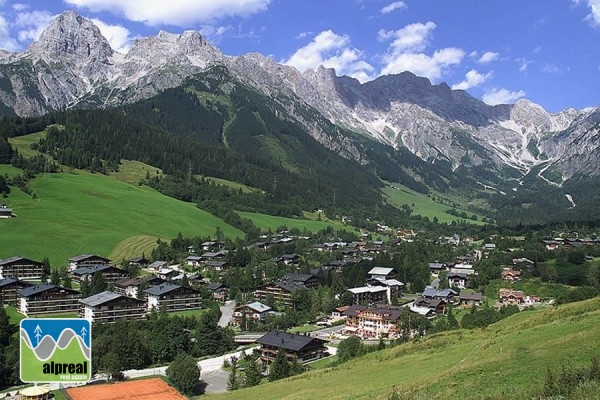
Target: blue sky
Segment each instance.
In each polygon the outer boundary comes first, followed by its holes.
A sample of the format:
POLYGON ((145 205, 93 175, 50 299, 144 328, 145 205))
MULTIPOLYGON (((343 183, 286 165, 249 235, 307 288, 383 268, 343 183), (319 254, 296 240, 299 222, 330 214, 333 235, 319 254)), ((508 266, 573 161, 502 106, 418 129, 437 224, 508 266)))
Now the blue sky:
POLYGON ((580 108, 600 106, 600 0, 320 0, 70 0, 18 1, 0 0, 0 47, 12 51, 23 51, 59 12, 72 9, 96 22, 115 49, 125 52, 135 37, 154 35, 160 30, 177 33, 194 28, 227 56, 257 52, 302 70, 322 65, 335 68, 338 75, 350 75, 364 82, 385 74, 399 73, 407 70, 438 83, 444 82, 456 89, 462 89, 490 104, 509 103, 525 97, 554 113, 569 107, 580 108))

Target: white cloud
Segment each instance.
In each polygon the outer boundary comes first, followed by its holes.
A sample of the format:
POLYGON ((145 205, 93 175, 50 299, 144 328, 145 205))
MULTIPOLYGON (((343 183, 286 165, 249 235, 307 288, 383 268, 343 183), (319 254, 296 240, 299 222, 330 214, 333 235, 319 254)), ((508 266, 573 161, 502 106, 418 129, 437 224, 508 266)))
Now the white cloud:
POLYGON ((37 40, 43 31, 57 16, 47 11, 35 10, 28 12, 19 12, 14 21, 14 25, 19 28, 17 35, 20 42, 24 42, 32 40, 37 40))
POLYGON ((591 11, 586 18, 586 20, 590 22, 595 26, 600 27, 600 0, 587 0, 587 4, 591 11))
POLYGON ((29 9, 30 6, 27 4, 20 3, 16 3, 12 5, 13 10, 17 11, 18 12, 23 11, 27 9, 29 9))
POLYGON ((186 27, 202 22, 212 21, 221 18, 235 16, 249 16, 266 10, 272 0, 171 0, 167 1, 161 0, 128 1, 118 0, 63 0, 64 2, 77 7, 88 9, 94 12, 107 11, 116 13, 125 17, 130 20, 144 23, 150 25, 171 25, 186 27))
POLYGON ((519 58, 514 60, 519 64, 519 70, 520 72, 524 72, 526 71, 528 67, 533 61, 525 59, 526 58, 519 58))
POLYGON ((10 51, 14 51, 18 50, 20 46, 14 38, 10 34, 8 23, 4 17, 0 15, 0 48, 10 51))
POLYGON ((407 7, 406 3, 403 1, 395 1, 386 6, 385 6, 379 11, 383 14, 387 14, 399 9, 406 9, 407 7))
POLYGON ((555 74, 559 75, 562 73, 562 69, 558 66, 554 64, 550 63, 546 63, 541 66, 541 71, 547 73, 551 74, 555 74))
POLYGON ((421 53, 409 53, 401 54, 393 58, 386 60, 387 64, 382 70, 381 74, 396 74, 406 71, 410 71, 416 75, 426 77, 433 81, 439 80, 442 76, 447 68, 453 65, 459 64, 462 60, 465 54, 462 49, 454 48, 445 48, 435 51, 432 56, 421 53))
POLYGON ((478 60, 478 63, 485 64, 489 63, 498 59, 500 54, 496 52, 492 52, 488 51, 489 52, 485 52, 478 60))
POLYGON ((128 29, 120 25, 111 25, 104 22, 98 19, 91 19, 92 22, 98 27, 102 34, 107 40, 113 49, 119 52, 123 53, 127 53, 129 49, 132 38, 128 29))
POLYGON ((492 72, 487 72, 489 73, 482 74, 477 71, 473 69, 468 71, 465 76, 465 80, 459 83, 452 86, 452 89, 457 90, 466 90, 480 85, 486 81, 492 76, 492 72))
POLYGON ((526 96, 526 94, 523 90, 515 91, 510 91, 504 88, 495 88, 486 92, 483 96, 482 100, 489 105, 510 104, 526 96))
POLYGON ((398 30, 390 31, 380 30, 378 33, 378 40, 383 41, 394 39, 390 46, 391 53, 398 54, 406 52, 412 52, 423 51, 429 43, 433 31, 436 27, 436 24, 430 21, 424 24, 418 23, 410 24, 398 30))
POLYGON ((370 64, 364 61, 362 52, 352 47, 348 36, 339 35, 329 30, 320 33, 307 45, 297 50, 288 60, 284 60, 283 63, 294 67, 301 71, 309 69, 315 69, 320 65, 330 68, 335 68, 337 75, 347 75, 355 78, 362 82, 369 80, 374 69, 370 64))

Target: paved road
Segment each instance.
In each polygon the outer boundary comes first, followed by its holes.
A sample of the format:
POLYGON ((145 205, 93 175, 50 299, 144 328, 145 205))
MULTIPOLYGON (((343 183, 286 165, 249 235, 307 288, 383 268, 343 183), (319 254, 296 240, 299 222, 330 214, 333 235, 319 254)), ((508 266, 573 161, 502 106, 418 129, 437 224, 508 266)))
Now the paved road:
POLYGON ((219 327, 227 327, 231 321, 233 317, 234 310, 236 306, 236 304, 235 300, 229 300, 231 301, 227 301, 224 305, 220 307, 221 313, 221 317, 218 323, 219 327))

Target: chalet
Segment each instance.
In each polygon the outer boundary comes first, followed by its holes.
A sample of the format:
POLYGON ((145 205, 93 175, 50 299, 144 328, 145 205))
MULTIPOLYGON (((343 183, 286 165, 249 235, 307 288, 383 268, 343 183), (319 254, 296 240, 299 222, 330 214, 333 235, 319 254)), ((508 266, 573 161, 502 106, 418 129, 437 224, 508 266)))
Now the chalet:
POLYGON ((133 297, 137 298, 139 293, 140 288, 144 289, 156 286, 165 282, 164 280, 155 276, 149 275, 141 277, 133 278, 124 278, 114 282, 113 286, 115 292, 124 296, 133 297))
POLYGON ((28 287, 17 291, 17 307, 19 312, 26 316, 63 313, 77 313, 79 310, 79 304, 80 292, 69 288, 62 287, 52 284, 41 284, 28 287))
POLYGON ((189 287, 185 287, 177 284, 167 282, 144 290, 147 296, 147 305, 149 311, 153 309, 158 310, 175 311, 197 309, 201 309, 201 299, 200 292, 197 290, 189 287))
POLYGON ((22 257, 16 256, 9 258, 0 260, 0 278, 12 277, 13 278, 23 280, 40 280, 44 272, 44 264, 40 262, 22 257))
POLYGON ((320 284, 319 278, 317 276, 310 274, 289 273, 281 278, 269 284, 261 286, 254 291, 253 294, 256 299, 263 300, 267 298, 270 294, 277 301, 287 305, 291 305, 291 296, 292 292, 298 289, 308 289, 308 290, 317 288, 320 284))
POLYGON ((469 275, 475 274, 475 270, 473 268, 473 264, 463 263, 455 263, 449 270, 450 273, 461 273, 469 275))
POLYGON ((0 207, 0 218, 11 218, 14 216, 13 209, 9 207, 4 204, 1 204, 0 207))
POLYGON ((80 306, 79 313, 79 317, 87 319, 91 322, 115 322, 121 319, 126 319, 130 320, 137 319, 144 319, 146 314, 147 309, 145 301, 132 297, 125 296, 121 294, 109 291, 105 291, 98 294, 79 300, 80 306))
POLYGON ((212 261, 205 261, 203 264, 203 270, 206 271, 214 270, 219 272, 227 270, 229 267, 229 263, 226 261, 210 260, 212 261))
POLYGON ((261 321, 265 321, 266 317, 272 308, 259 302, 254 302, 252 303, 246 304, 238 306, 234 309, 233 318, 233 323, 238 326, 240 326, 241 322, 245 319, 249 321, 257 322, 261 321))
POLYGON ((248 248, 256 248, 261 250, 266 251, 270 248, 270 244, 269 242, 259 241, 261 242, 256 242, 248 246, 248 248))
POLYGON ((438 315, 435 309, 430 308, 426 306, 418 306, 413 303, 413 305, 409 306, 409 310, 414 313, 418 314, 425 317, 429 319, 434 319, 438 315))
POLYGON ((69 270, 73 271, 80 268, 87 267, 91 267, 101 265, 105 265, 110 264, 111 260, 100 256, 88 254, 84 254, 77 256, 73 257, 68 260, 69 266, 69 270))
POLYGON ((526 296, 524 292, 510 289, 499 289, 499 302, 503 305, 517 305, 525 303, 525 298, 526 296))
POLYGON ((453 288, 463 289, 467 287, 468 275, 465 273, 460 273, 452 272, 447 274, 448 282, 450 287, 453 288))
POLYGON ((547 250, 555 250, 563 246, 563 241, 561 240, 544 240, 542 241, 545 246, 547 250))
POLYGON ((427 299, 438 299, 446 301, 448 303, 453 301, 454 297, 459 293, 451 289, 446 289, 440 290, 430 287, 426 287, 421 296, 427 299))
POLYGON ((165 261, 155 261, 147 266, 148 270, 156 272, 157 271, 161 269, 166 267, 169 264, 165 261))
POLYGON ((396 326, 403 312, 402 307, 392 306, 373 306, 369 307, 361 305, 352 305, 342 313, 346 316, 346 321, 343 330, 344 334, 358 336, 364 339, 372 339, 385 338, 392 339, 398 337, 400 332, 396 326))
POLYGON ((396 279, 397 275, 396 271, 392 268, 378 267, 373 267, 368 273, 368 279, 396 279))
POLYGON ((277 262, 280 262, 286 265, 294 264, 298 264, 300 260, 300 256, 296 254, 283 254, 283 255, 277 258, 277 262))
POLYGON ((522 272, 518 270, 515 270, 509 267, 503 269, 501 273, 502 280, 509 282, 514 282, 522 279, 522 272))
POLYGON ((437 314, 444 314, 446 310, 447 301, 443 299, 437 298, 426 298, 422 297, 417 299, 413 302, 413 307, 423 308, 427 308, 437 314))
POLYGON ((459 296, 459 298, 461 305, 466 306, 478 306, 482 304, 483 300, 483 295, 480 293, 471 293, 461 292, 459 296))
POLYGON ((6 277, 8 278, 0 279, 0 308, 3 305, 17 305, 17 291, 34 285, 35 284, 16 279, 11 277, 6 277))
POLYGON ((85 279, 91 281, 94 275, 98 273, 102 275, 104 279, 107 283, 113 283, 128 276, 126 271, 116 267, 106 264, 101 265, 97 265, 85 267, 78 268, 72 271, 71 274, 76 282, 80 282, 85 279))
POLYGON ((335 308, 331 313, 331 319, 336 320, 342 319, 346 318, 346 316, 342 314, 350 307, 348 306, 342 306, 335 308))
POLYGON ((204 252, 221 250, 224 244, 222 242, 218 241, 206 241, 201 244, 201 248, 204 252))
POLYGON ((201 258, 205 260, 220 260, 226 257, 229 251, 225 250, 218 250, 220 251, 216 251, 206 252, 201 255, 201 258))
POLYGON ((357 304, 368 305, 385 303, 390 304, 391 302, 391 295, 389 287, 379 286, 374 286, 368 285, 361 287, 347 289, 353 296, 353 304, 357 304))
POLYGON ((130 259, 128 262, 129 266, 134 267, 143 267, 148 265, 150 261, 143 257, 137 257, 130 259))
POLYGON ((429 263, 429 269, 430 273, 434 276, 438 276, 440 272, 445 271, 447 271, 449 267, 448 264, 444 263, 434 262, 433 263, 429 263))
POLYGON ((266 334, 257 340, 257 343, 261 345, 260 350, 261 360, 268 365, 272 363, 275 359, 276 355, 281 347, 286 353, 286 359, 291 363, 295 358, 298 362, 303 363, 322 358, 327 351, 326 345, 327 341, 322 339, 305 335, 301 335, 278 331, 271 331, 266 334))
POLYGON ((162 268, 161 268, 155 272, 156 276, 166 281, 170 281, 180 273, 174 269, 170 267, 164 267, 162 268))
POLYGON ((203 258, 199 256, 189 256, 185 259, 185 263, 190 266, 194 267, 198 267, 203 262, 203 258))
POLYGON ((476 263, 474 262, 477 261, 477 257, 474 255, 464 255, 462 256, 458 256, 456 259, 457 263, 470 264, 476 263))
POLYGON ((208 283, 210 284, 206 285, 206 289, 211 292, 213 299, 217 301, 224 302, 227 300, 229 290, 229 286, 223 283, 208 283))

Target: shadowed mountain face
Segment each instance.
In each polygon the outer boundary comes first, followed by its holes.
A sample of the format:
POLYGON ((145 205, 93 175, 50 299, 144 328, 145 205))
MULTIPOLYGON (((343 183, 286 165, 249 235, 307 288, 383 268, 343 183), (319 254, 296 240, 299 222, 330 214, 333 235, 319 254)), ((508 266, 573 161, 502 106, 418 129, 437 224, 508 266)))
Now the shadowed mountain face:
MULTIPOLYGON (((49 335, 44 336, 37 345, 33 345, 26 330, 22 329, 21 328, 20 333, 21 338, 26 342, 27 346, 31 348, 39 359, 43 361, 49 359, 57 348, 62 350, 68 347, 72 340, 77 340, 84 355, 87 359, 91 359, 90 348, 88 348, 80 337, 71 329, 65 329, 61 334, 57 342, 49 335)), ((38 340, 34 339, 34 344, 38 340)))

